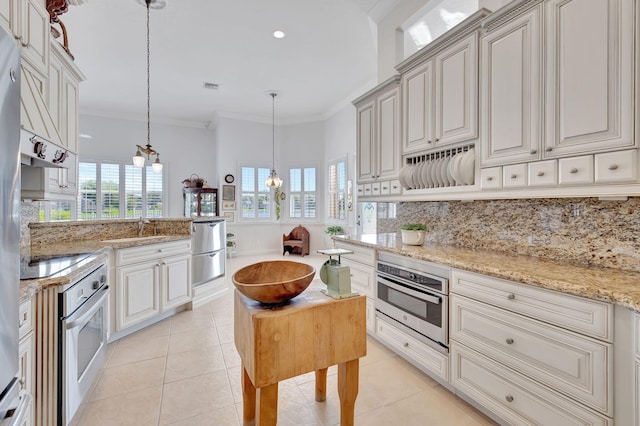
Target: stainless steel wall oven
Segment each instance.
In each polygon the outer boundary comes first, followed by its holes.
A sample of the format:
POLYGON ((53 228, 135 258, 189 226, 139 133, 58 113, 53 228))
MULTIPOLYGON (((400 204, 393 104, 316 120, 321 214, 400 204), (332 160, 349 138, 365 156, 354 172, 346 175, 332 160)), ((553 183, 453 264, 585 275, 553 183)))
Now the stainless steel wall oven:
POLYGON ((449 269, 432 263, 411 259, 407 257, 384 253, 380 253, 377 265, 377 288, 376 315, 387 321, 391 320, 394 325, 421 341, 442 352, 448 352, 448 315, 449 269))

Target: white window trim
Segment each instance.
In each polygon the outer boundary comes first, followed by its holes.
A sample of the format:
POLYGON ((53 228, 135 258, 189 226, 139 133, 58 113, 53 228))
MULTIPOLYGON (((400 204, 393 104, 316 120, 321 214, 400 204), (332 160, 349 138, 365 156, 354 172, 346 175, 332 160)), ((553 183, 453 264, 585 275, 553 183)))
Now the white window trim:
MULTIPOLYGON (((277 222, 275 213, 274 190, 264 190, 255 192, 256 194, 260 193, 269 192, 270 216, 265 218, 254 217, 252 218, 246 218, 242 216, 242 193, 243 195, 242 186, 242 168, 252 168, 254 169, 263 168, 271 170, 272 166, 265 163, 240 163, 236 174, 239 178, 236 187, 236 211, 235 209, 236 222, 247 223, 254 223, 277 222)), ((257 181, 258 188, 267 188, 264 182, 257 181)), ((281 219, 283 216, 283 212, 281 207, 281 219)))
POLYGON ((329 218, 329 201, 331 197, 329 191, 331 177, 329 171, 331 165, 341 163, 339 162, 344 162, 345 166, 345 200, 347 195, 347 183, 349 180, 349 157, 347 153, 345 155, 329 160, 326 164, 325 170, 326 174, 326 192, 325 190, 326 198, 325 221, 327 225, 335 224, 345 226, 349 224, 349 211, 347 206, 345 204, 345 219, 329 218))
MULTIPOLYGON (((310 224, 315 223, 322 223, 322 217, 324 217, 324 195, 324 191, 321 190, 321 182, 323 182, 323 174, 320 163, 315 162, 297 162, 293 163, 290 163, 287 168, 287 174, 283 186, 287 188, 286 198, 281 204, 281 217, 284 223, 306 223, 310 224), (313 168, 316 170, 316 189, 315 193, 316 197, 316 218, 294 217, 290 217, 290 185, 290 181, 289 183, 291 169, 296 169, 313 168)), ((304 194, 304 190, 300 193, 304 194)))

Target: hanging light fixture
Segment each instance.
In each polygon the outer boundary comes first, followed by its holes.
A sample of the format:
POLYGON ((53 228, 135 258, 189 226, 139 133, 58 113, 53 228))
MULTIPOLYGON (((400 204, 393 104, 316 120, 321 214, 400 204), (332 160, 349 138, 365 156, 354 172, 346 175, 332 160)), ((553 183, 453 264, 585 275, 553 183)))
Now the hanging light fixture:
POLYGON ((278 176, 275 169, 275 98, 277 95, 277 91, 269 91, 268 93, 272 98, 272 167, 270 175, 266 180, 265 183, 266 186, 272 189, 278 188, 282 186, 283 182, 278 176))
POLYGON ((145 147, 138 144, 135 156, 133 158, 133 164, 137 167, 143 167, 145 163, 145 159, 142 154, 146 154, 148 160, 152 154, 156 156, 155 160, 152 164, 152 170, 159 174, 162 170, 163 166, 159 159, 159 152, 153 149, 150 142, 150 23, 150 9, 160 9, 166 7, 166 0, 135 0, 140 4, 146 6, 147 10, 147 25, 146 40, 147 54, 146 58, 147 62, 147 143, 145 147))

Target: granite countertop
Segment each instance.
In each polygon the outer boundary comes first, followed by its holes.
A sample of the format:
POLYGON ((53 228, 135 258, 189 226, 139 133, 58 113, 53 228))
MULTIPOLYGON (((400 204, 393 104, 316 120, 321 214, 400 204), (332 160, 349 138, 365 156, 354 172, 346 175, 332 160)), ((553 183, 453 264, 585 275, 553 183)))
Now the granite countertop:
POLYGON ((190 235, 172 235, 168 236, 155 236, 143 239, 133 238, 124 238, 110 241, 106 240, 102 241, 92 240, 61 243, 57 244, 35 245, 20 254, 30 256, 40 256, 64 254, 93 253, 90 257, 52 276, 38 279, 20 281, 20 304, 33 297, 36 292, 52 286, 63 286, 83 277, 94 268, 102 263, 106 263, 112 250, 152 244, 191 239, 190 235))
POLYGON ((411 246, 403 245, 399 236, 393 233, 387 234, 371 234, 352 236, 333 236, 334 241, 351 243, 376 249, 380 251, 393 253, 499 278, 536 286, 565 293, 618 304, 640 312, 640 272, 629 271, 569 263, 506 253, 485 251, 448 245, 426 244, 422 246, 411 246))

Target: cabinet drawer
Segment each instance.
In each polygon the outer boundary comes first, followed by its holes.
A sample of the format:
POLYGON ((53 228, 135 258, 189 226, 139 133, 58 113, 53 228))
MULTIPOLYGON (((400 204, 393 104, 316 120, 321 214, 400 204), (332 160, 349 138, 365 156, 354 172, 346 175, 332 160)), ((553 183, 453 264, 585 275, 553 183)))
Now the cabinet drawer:
POLYGON ((521 187, 526 186, 527 182, 527 164, 516 164, 514 165, 503 166, 503 187, 507 188, 512 187, 521 187))
POLYGON ((496 189, 502 187, 502 167, 495 167, 489 168, 481 169, 480 173, 481 185, 482 189, 496 189))
POLYGON ((434 374, 446 381, 448 381, 449 374, 448 355, 443 354, 431 348, 425 344, 404 333, 379 317, 376 317, 376 337, 387 344, 391 348, 409 358, 419 368, 434 374))
POLYGON ((613 338, 613 306, 607 303, 564 294, 553 291, 464 271, 452 270, 451 291, 465 296, 561 327, 580 333, 611 342, 613 338))
POLYGON ((636 149, 623 151, 599 154, 595 155, 595 179, 596 183, 622 182, 633 182, 637 180, 637 161, 638 151, 636 149))
POLYGON ((339 248, 353 251, 355 253, 341 256, 343 260, 344 259, 355 261, 375 268, 375 263, 376 259, 375 254, 375 250, 371 248, 359 246, 347 243, 341 242, 336 242, 336 248, 339 248))
POLYGON ((342 259, 341 263, 345 266, 349 266, 351 275, 351 281, 352 291, 356 291, 370 298, 376 298, 375 287, 375 268, 368 266, 346 259, 342 259))
POLYGON ((558 182, 558 169, 556 160, 550 160, 546 161, 542 161, 528 164, 528 182, 529 186, 541 186, 556 185, 558 182))
POLYGON ((593 183, 594 175, 593 156, 590 155, 586 156, 559 159, 559 184, 580 184, 593 183))
POLYGON ((33 305, 32 307, 33 298, 28 300, 19 305, 19 338, 21 339, 30 332, 33 328, 33 322, 32 318, 33 312, 33 305))
POLYGON ((364 194, 364 185, 362 184, 358 184, 357 187, 357 195, 359 196, 363 196, 364 194))
POLYGON ((189 239, 182 240, 173 242, 157 244, 153 244, 116 250, 116 266, 122 266, 128 264, 137 263, 160 258, 179 254, 190 253, 191 249, 191 240, 189 239))
POLYGON ((464 344, 500 362, 605 414, 612 415, 612 345, 584 337, 580 335, 453 294, 450 299, 451 303, 451 339, 464 344))
POLYGON ((391 186, 389 181, 384 181, 380 183, 380 195, 388 195, 391 193, 390 190, 390 186, 391 186))
POLYGON ((371 195, 373 195, 377 196, 381 195, 381 183, 379 182, 375 182, 371 184, 371 195))
POLYGON ((613 424, 611 420, 570 400, 562 395, 536 383, 525 377, 453 341, 451 347, 451 384, 510 424, 519 425, 606 425, 613 424))
POLYGON ((371 196, 372 194, 372 184, 368 183, 363 185, 364 191, 364 196, 371 196))
POLYGON ((402 190, 400 182, 397 178, 396 180, 391 180, 390 183, 390 194, 394 195, 401 194, 402 192, 402 190))
POLYGON ((633 321, 635 329, 634 336, 635 343, 634 344, 635 352, 635 356, 639 358, 640 360, 640 313, 635 313, 633 317, 633 321))

